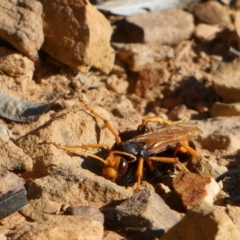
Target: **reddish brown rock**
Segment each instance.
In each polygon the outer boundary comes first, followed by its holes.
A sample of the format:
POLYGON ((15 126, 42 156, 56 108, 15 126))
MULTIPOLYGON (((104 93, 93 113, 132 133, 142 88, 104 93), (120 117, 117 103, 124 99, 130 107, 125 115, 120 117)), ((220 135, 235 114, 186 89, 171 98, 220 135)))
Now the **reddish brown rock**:
POLYGON ((43 7, 44 32, 45 38, 43 49, 47 53, 61 62, 73 68, 78 69, 81 71, 87 71, 90 67, 94 67, 106 73, 108 73, 112 68, 114 60, 114 52, 110 45, 110 39, 112 31, 109 23, 101 13, 86 0, 74 1, 69 1, 65 0, 55 1, 41 0, 43 7))
POLYGON ((174 188, 179 195, 181 196, 183 203, 186 207, 192 207, 202 202, 206 202, 212 204, 213 204, 213 198, 216 196, 220 189, 218 185, 215 181, 215 180, 210 177, 201 176, 201 175, 193 173, 188 172, 184 172, 182 171, 174 178, 173 183, 174 188))
POLYGON ((28 57, 34 61, 38 61, 38 51, 42 45, 44 40, 43 32, 42 13, 42 5, 37 1, 22 0, 20 4, 18 1, 2 0, 0 3, 0 37, 11 44, 17 49, 28 57))

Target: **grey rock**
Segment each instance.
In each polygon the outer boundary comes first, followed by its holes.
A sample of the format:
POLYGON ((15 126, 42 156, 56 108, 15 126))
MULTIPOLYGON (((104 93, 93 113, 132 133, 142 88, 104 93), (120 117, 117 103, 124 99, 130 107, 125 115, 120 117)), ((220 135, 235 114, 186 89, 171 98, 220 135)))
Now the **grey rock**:
POLYGON ((168 229, 178 222, 179 220, 169 207, 165 203, 154 191, 148 189, 144 189, 133 196, 118 206, 116 208, 116 216, 119 222, 126 226, 132 227, 143 228, 154 230, 162 230, 162 233, 168 229))
POLYGON ((20 122, 37 121, 41 115, 52 107, 56 100, 53 101, 45 104, 39 103, 30 102, 15 98, 11 96, 4 92, 4 91, 0 90, 0 116, 6 119, 12 120, 13 121, 20 122))

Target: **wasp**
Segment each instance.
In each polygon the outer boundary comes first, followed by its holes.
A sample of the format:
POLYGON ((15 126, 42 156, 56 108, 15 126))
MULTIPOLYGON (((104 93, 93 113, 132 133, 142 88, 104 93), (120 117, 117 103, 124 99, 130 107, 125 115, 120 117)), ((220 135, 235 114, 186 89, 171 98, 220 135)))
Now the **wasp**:
POLYGON ((77 145, 67 145, 65 146, 48 141, 43 142, 46 144, 52 144, 56 147, 63 150, 70 155, 75 154, 89 156, 103 163, 102 176, 112 181, 115 181, 124 175, 126 172, 130 163, 138 161, 135 177, 137 182, 136 192, 140 189, 143 172, 143 166, 145 161, 151 171, 154 171, 153 161, 175 164, 179 166, 183 171, 189 171, 179 160, 176 156, 179 152, 188 153, 193 157, 201 157, 193 148, 189 146, 189 142, 196 138, 202 131, 194 124, 183 123, 183 119, 175 122, 157 117, 152 117, 144 118, 140 126, 140 134, 128 140, 124 141, 123 142, 119 134, 113 127, 110 122, 96 112, 94 110, 91 106, 87 104, 83 98, 79 93, 79 99, 90 113, 93 116, 102 120, 105 126, 115 137, 115 144, 111 147, 104 144, 92 144, 79 146, 77 145), (89 153, 83 150, 92 149, 95 148, 107 148, 108 152, 108 156, 104 159, 94 154, 89 153), (170 147, 174 148, 172 156, 168 157, 158 156, 170 147), (147 125, 151 122, 157 123, 159 126, 151 130, 147 130, 147 125))

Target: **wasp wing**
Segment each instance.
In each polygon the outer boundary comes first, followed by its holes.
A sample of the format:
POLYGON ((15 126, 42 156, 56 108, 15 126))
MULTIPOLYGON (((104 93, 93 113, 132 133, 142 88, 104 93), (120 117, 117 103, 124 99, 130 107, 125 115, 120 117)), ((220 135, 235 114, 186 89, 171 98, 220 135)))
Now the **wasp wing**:
POLYGON ((164 151, 169 146, 175 146, 178 142, 187 141, 188 141, 197 137, 201 132, 202 131, 193 124, 185 124, 182 123, 178 124, 174 124, 157 128, 153 130, 143 134, 137 136, 127 141, 130 142, 134 142, 143 143, 144 145, 144 149, 148 151, 150 153, 158 153, 164 151))

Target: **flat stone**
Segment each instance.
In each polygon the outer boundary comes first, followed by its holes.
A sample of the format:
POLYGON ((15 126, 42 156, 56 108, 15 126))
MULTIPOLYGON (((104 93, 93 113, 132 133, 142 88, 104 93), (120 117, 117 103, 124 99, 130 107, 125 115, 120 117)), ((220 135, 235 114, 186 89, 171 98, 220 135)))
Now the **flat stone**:
POLYGON ((48 214, 57 214, 59 213, 62 206, 62 204, 46 199, 36 199, 34 200, 30 200, 28 205, 21 209, 20 211, 23 216, 32 221, 38 221, 46 219, 48 214))
POLYGON ((143 14, 139 14, 131 16, 126 17, 126 21, 124 25, 121 30, 125 32, 127 36, 127 42, 138 43, 145 43, 149 44, 162 45, 166 44, 169 45, 176 44, 182 40, 189 38, 193 32, 194 28, 193 17, 192 15, 179 9, 171 9, 158 12, 150 12, 143 14))
MULTIPOLYGON (((34 132, 22 138, 18 141, 18 145, 22 148, 27 155, 31 156, 33 163, 33 167, 31 171, 29 171, 27 176, 35 178, 41 177, 51 173, 54 168, 64 165, 69 166, 74 168, 82 165, 86 168, 95 172, 101 174, 102 165, 97 159, 89 158, 83 162, 84 154, 79 156, 72 156, 50 144, 40 144, 44 141, 50 141, 57 144, 68 145, 78 145, 78 146, 90 144, 98 144, 96 143, 105 144, 111 146, 114 144, 114 137, 107 128, 102 128, 103 122, 99 120, 95 120, 95 118, 80 108, 76 108, 64 113, 60 112, 59 116, 45 124, 34 132)), ((110 120, 111 115, 105 110, 99 107, 97 111, 101 114, 102 110, 103 115, 110 120)), ((97 149, 91 150, 91 148, 88 152, 95 154, 98 150, 97 149)), ((79 148, 84 153, 85 150, 79 148)))
POLYGON ((74 206, 86 206, 101 207, 105 205, 114 201, 121 200, 128 198, 132 195, 132 192, 102 177, 97 176, 90 172, 79 167, 72 168, 66 167, 60 167, 54 170, 51 175, 32 181, 29 187, 28 192, 28 199, 40 199, 38 198, 47 199, 59 203, 64 204, 68 204, 74 206))
POLYGON ((7 237, 13 240, 18 240, 22 239, 29 240, 35 239, 36 240, 45 240, 68 239, 94 239, 98 240, 102 239, 103 235, 103 226, 100 222, 92 220, 91 219, 79 216, 63 216, 59 215, 59 216, 50 217, 42 221, 32 223, 28 223, 20 226, 14 229, 7 234, 7 237))
POLYGON ((71 2, 64 0, 60 0, 56 5, 55 1, 40 0, 43 6, 44 33, 45 37, 44 43, 42 49, 51 56, 61 62, 71 67, 86 73, 90 67, 96 68, 105 73, 108 73, 112 69, 115 55, 113 50, 110 45, 110 40, 112 32, 111 26, 105 17, 94 7, 87 1, 82 0, 71 2))
POLYGON ((31 0, 24 0, 19 3, 18 1, 2 0, 0 3, 0 37, 12 45, 22 53, 34 61, 38 61, 38 51, 41 47, 44 41, 42 16, 42 5, 39 1, 31 0))

